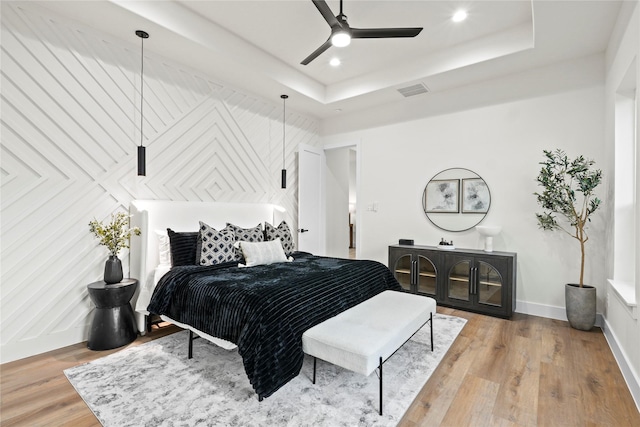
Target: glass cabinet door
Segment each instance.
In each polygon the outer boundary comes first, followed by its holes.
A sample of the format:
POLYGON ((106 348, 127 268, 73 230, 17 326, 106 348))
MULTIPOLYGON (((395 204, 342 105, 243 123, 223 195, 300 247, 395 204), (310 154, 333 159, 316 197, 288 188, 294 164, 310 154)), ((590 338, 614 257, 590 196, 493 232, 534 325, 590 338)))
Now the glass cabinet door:
POLYGON ((419 264, 417 285, 418 289, 417 290, 418 292, 435 296, 436 294, 437 272, 435 267, 431 260, 423 256, 418 256, 418 264, 419 264))
POLYGON ((483 304, 498 306, 502 306, 502 292, 503 280, 499 272, 492 266, 484 262, 480 261, 478 267, 477 287, 478 301, 483 304))
POLYGON ((447 282, 447 294, 448 298, 466 301, 470 301, 470 260, 464 260, 457 263, 450 269, 447 282))
POLYGON ((407 254, 399 258, 396 262, 394 270, 394 275, 404 290, 411 291, 411 255, 407 254))

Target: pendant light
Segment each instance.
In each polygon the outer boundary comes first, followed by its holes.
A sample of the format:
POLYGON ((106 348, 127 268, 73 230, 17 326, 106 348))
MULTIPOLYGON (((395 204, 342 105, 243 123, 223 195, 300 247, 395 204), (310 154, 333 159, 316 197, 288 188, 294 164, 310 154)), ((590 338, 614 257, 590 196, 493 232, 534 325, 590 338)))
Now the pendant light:
POLYGON ((140 75, 141 79, 140 92, 141 96, 140 97, 141 101, 140 114, 141 119, 140 132, 141 137, 140 144, 137 148, 137 156, 138 172, 138 176, 146 176, 146 147, 143 146, 143 106, 144 100, 143 93, 144 79, 143 81, 144 59, 144 39, 149 38, 149 35, 146 31, 138 30, 134 33, 141 38, 141 71, 140 75))
POLYGON ((286 106, 286 100, 288 97, 288 95, 284 94, 280 96, 283 100, 283 168, 281 172, 281 188, 286 190, 286 175, 285 150, 285 128, 286 106))

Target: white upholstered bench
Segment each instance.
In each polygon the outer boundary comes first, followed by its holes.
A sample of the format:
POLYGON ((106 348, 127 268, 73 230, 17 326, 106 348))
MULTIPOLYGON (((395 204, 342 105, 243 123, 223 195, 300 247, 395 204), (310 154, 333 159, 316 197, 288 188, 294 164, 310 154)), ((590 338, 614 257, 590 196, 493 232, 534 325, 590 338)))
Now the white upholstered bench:
POLYGON ((313 384, 316 379, 316 362, 318 358, 358 373, 368 376, 377 368, 379 369, 380 404, 379 411, 382 416, 382 387, 383 381, 382 364, 429 321, 431 330, 431 348, 433 352, 433 315, 436 311, 436 301, 432 298, 396 291, 385 291, 307 330, 302 336, 303 352, 314 357, 313 384))

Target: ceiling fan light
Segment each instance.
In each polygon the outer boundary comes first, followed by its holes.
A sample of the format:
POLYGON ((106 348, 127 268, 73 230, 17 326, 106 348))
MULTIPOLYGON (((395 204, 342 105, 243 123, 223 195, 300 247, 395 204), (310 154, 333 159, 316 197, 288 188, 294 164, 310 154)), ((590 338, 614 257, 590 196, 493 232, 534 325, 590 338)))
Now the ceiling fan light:
POLYGON ((333 46, 340 47, 344 47, 349 45, 351 40, 351 36, 350 35, 347 31, 343 30, 339 30, 339 31, 334 32, 331 37, 331 42, 333 46))
POLYGON ((452 21, 455 22, 460 22, 464 21, 467 17, 468 15, 466 11, 464 10, 458 10, 452 17, 452 21))

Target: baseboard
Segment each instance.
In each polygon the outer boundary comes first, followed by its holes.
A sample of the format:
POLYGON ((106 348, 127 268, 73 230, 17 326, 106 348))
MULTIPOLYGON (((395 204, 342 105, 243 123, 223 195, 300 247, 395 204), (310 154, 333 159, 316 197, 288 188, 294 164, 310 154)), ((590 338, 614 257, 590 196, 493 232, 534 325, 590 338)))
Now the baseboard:
POLYGON ((516 302, 515 312, 526 314, 542 317, 549 318, 566 321, 567 320, 565 308, 563 307, 552 306, 539 304, 518 300, 516 302))
POLYGON ((6 363, 58 349, 85 341, 87 341, 88 337, 89 325, 83 325, 82 327, 66 330, 16 342, 9 342, 0 346, 0 363, 6 363))
POLYGON ((640 380, 629 362, 629 360, 623 348, 619 345, 619 341, 613 331, 605 320, 602 328, 606 339, 618 364, 618 365, 625 380, 638 410, 640 411, 640 380))
MULTIPOLYGON (((567 321, 566 312, 565 307, 560 307, 527 302, 518 300, 516 303, 515 311, 519 313, 560 320, 567 321)), ((600 313, 596 313, 596 320, 595 325, 602 328, 604 324, 604 316, 600 313)))

